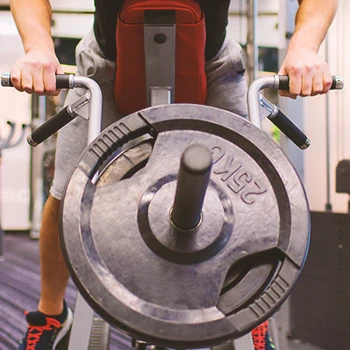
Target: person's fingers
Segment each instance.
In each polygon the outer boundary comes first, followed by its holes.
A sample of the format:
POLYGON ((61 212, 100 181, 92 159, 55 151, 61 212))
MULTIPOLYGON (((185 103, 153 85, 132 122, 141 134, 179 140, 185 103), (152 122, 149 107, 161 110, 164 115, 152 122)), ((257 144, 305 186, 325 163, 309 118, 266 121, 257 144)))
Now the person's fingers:
POLYGON ((306 97, 311 95, 313 87, 313 80, 316 70, 316 68, 314 64, 307 64, 302 67, 301 72, 301 79, 300 96, 306 97))
POLYGON ((33 85, 33 81, 32 70, 24 69, 22 69, 21 72, 21 84, 23 91, 27 92, 27 93, 31 94, 34 92, 33 85))
POLYGON ((328 92, 330 89, 332 85, 333 81, 332 82, 332 77, 331 73, 329 69, 328 69, 324 72, 323 77, 323 89, 321 93, 323 94, 328 92))
POLYGON ((43 67, 39 66, 34 69, 32 69, 32 74, 33 88, 33 92, 34 92, 39 95, 44 95, 45 93, 45 88, 43 80, 43 73, 42 68, 43 67))
POLYGON ((321 72, 317 72, 313 77, 312 90, 309 96, 314 96, 319 94, 322 93, 323 89, 323 75, 321 72))
POLYGON ((53 64, 48 63, 43 71, 42 79, 44 86, 44 93, 50 95, 55 95, 56 93, 56 70, 53 64))
POLYGON ((14 87, 18 90, 22 92, 24 91, 22 87, 21 70, 18 64, 15 64, 12 69, 11 72, 11 81, 14 87))
MULTIPOLYGON (((296 96, 292 95, 289 91, 285 90, 279 90, 279 95, 283 97, 288 97, 294 99, 296 99, 296 96)), ((278 75, 283 76, 288 76, 288 71, 283 64, 278 73, 278 75)))
MULTIPOLYGON (((60 64, 59 64, 56 70, 56 74, 65 74, 60 64)), ((60 93, 61 90, 60 89, 56 89, 54 93, 52 94, 56 96, 60 93)))
POLYGON ((284 90, 279 90, 279 95, 283 97, 288 97, 294 99, 298 98, 297 97, 297 96, 292 95, 286 91, 284 90))

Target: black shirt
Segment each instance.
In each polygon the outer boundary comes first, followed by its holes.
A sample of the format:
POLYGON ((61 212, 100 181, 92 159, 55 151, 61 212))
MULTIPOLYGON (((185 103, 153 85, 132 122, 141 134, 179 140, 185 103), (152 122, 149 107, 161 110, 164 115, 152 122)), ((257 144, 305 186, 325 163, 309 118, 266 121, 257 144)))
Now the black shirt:
MULTIPOLYGON (((115 38, 117 15, 121 8, 125 0, 95 0, 95 9, 94 32, 98 43, 106 58, 114 61, 116 57, 116 49, 115 38)), ((206 44, 205 57, 207 61, 214 57, 219 51, 224 41, 226 34, 226 28, 228 21, 228 15, 230 0, 196 0, 200 5, 205 15, 206 25, 206 33, 207 39, 206 44)))

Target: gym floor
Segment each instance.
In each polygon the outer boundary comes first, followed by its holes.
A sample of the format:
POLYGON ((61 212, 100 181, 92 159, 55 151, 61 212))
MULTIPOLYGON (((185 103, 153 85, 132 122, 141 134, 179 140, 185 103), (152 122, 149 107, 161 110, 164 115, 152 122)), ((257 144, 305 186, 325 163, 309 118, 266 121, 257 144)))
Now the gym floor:
MULTIPOLYGON (((4 242, 5 258, 0 264, 0 350, 15 350, 18 342, 23 336, 26 329, 26 322, 23 314, 24 310, 36 310, 40 287, 39 262, 39 245, 37 240, 31 240, 27 234, 21 233, 14 233, 12 234, 6 234, 4 242)), ((128 337, 113 329, 111 333, 110 344, 110 350, 131 350, 131 343, 128 337)), ((73 310, 75 304, 77 293, 74 284, 70 281, 67 289, 66 298, 67 303, 73 310)), ((335 349, 322 349, 296 341, 291 341, 288 350, 333 350, 335 349)), ((279 350, 286 350, 288 349, 276 349, 279 350)))

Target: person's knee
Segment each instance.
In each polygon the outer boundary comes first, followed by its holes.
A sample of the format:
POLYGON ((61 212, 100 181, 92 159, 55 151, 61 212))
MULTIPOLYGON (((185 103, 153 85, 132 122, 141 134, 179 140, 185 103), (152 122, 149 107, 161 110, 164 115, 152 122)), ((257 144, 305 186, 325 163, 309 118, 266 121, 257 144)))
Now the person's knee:
POLYGON ((47 238, 52 242, 57 242, 57 238, 59 237, 60 210, 61 204, 60 206, 61 201, 55 198, 50 194, 45 203, 43 210, 41 224, 40 232, 40 236, 45 242, 47 238))
POLYGON ((60 212, 61 202, 62 201, 54 197, 50 194, 48 197, 47 201, 45 203, 44 210, 44 214, 51 216, 58 217, 60 212))

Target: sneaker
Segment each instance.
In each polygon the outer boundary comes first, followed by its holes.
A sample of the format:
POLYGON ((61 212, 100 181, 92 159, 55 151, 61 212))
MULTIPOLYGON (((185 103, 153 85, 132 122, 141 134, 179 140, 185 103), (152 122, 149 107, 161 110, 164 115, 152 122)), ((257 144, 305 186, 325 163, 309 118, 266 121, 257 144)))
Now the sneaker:
POLYGON ((271 336, 270 336, 269 332, 266 332, 265 342, 266 344, 266 350, 276 350, 276 347, 272 340, 271 336))
POLYGON ((25 313, 28 324, 28 329, 24 338, 20 343, 17 350, 55 350, 58 344, 69 331, 72 325, 73 317, 73 312, 64 304, 64 310, 61 315, 53 317, 47 316, 39 311, 31 312, 26 311, 25 313))
POLYGON ((268 321, 267 321, 260 325, 251 332, 253 340, 254 346, 254 350, 276 350, 276 348, 269 334, 268 329, 268 321))

